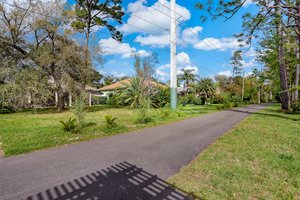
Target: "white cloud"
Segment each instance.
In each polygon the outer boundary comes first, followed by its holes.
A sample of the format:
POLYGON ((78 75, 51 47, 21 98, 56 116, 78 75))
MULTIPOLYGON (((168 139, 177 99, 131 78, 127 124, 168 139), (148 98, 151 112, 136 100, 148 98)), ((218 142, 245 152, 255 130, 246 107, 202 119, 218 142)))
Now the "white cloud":
POLYGON ((242 62, 241 60, 242 66, 243 68, 247 68, 254 67, 256 63, 256 61, 254 57, 253 59, 252 59, 249 61, 248 62, 244 60, 242 62))
POLYGON ((156 35, 140 36, 140 35, 136 37, 135 41, 138 42, 142 45, 147 45, 155 47, 162 48, 167 46, 171 43, 169 41, 170 35, 168 34, 164 34, 166 35, 156 35))
POLYGON ((249 57, 254 57, 258 54, 257 53, 253 48, 251 48, 243 54, 246 56, 249 57))
POLYGON ((150 53, 144 50, 138 50, 138 51, 134 48, 129 45, 131 44, 126 43, 122 43, 117 41, 112 38, 107 38, 109 39, 101 39, 99 42, 100 47, 102 51, 105 55, 120 55, 124 58, 129 58, 132 54, 134 51, 140 54, 140 56, 145 57, 150 55, 150 53))
POLYGON ((225 70, 227 71, 222 71, 217 74, 218 75, 223 75, 228 77, 232 76, 232 72, 229 70, 225 70))
POLYGON ((126 74, 122 72, 112 71, 113 72, 109 73, 115 77, 120 78, 128 75, 126 75, 126 74))
POLYGON ((221 39, 215 38, 206 38, 197 42, 198 43, 194 44, 194 48, 204 50, 217 50, 224 51, 230 49, 235 49, 239 48, 241 43, 235 38, 231 37, 227 38, 219 38, 221 39))
MULTIPOLYGON (((130 13, 127 22, 118 29, 127 34, 135 33, 139 33, 144 34, 137 36, 136 41, 143 45, 147 45, 161 48, 169 45, 170 38, 169 34, 170 22, 170 18, 165 15, 170 15, 170 10, 168 9, 170 6, 170 2, 165 0, 159 0, 151 6, 146 6, 147 1, 143 0, 138 0, 134 2, 129 4, 127 11, 130 13)), ((179 22, 185 21, 191 19, 191 14, 188 9, 184 7, 177 4, 176 7, 176 12, 185 17, 181 19, 179 15, 177 17, 179 22)))
POLYGON ((244 4, 243 3, 243 7, 247 7, 252 4, 255 3, 251 0, 246 0, 244 4))
POLYGON ((188 27, 182 31, 182 39, 183 41, 188 43, 191 44, 195 44, 199 42, 199 33, 202 32, 203 28, 199 26, 195 26, 197 27, 188 27))
POLYGON ((191 63, 191 62, 190 58, 188 54, 184 52, 181 52, 177 54, 177 66, 181 67, 185 67, 186 65, 190 65, 191 63))
MULTIPOLYGON (((197 66, 192 65, 192 63, 188 54, 184 52, 181 52, 177 54, 177 74, 182 74, 182 69, 188 69, 193 70, 194 75, 199 73, 199 70, 197 66)), ((166 64, 162 65, 156 69, 156 75, 161 79, 159 80, 164 80, 168 77, 170 76, 170 64, 166 64)))

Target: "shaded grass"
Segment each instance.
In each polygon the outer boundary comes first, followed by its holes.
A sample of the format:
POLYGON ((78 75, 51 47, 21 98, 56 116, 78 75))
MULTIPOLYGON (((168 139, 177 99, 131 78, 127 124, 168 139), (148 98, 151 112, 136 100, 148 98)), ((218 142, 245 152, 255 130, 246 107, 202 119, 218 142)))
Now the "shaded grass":
POLYGON ((296 199, 300 199, 300 125, 299 121, 300 115, 289 115, 278 112, 280 106, 273 106, 256 114, 251 115, 230 131, 224 136, 220 138, 187 166, 182 169, 179 173, 169 179, 169 183, 191 194, 198 199, 296 199))
POLYGON ((56 146, 90 140, 91 139, 104 137, 127 132, 143 128, 171 122, 184 119, 211 112, 217 111, 217 105, 199 106, 189 105, 184 107, 180 107, 177 112, 172 112, 170 116, 166 117, 161 117, 161 109, 155 109, 151 110, 151 115, 154 119, 153 122, 146 124, 137 124, 136 121, 139 110, 123 108, 112 108, 105 106, 95 106, 87 108, 87 111, 85 115, 85 122, 87 125, 83 129, 81 134, 75 134, 64 132, 61 128, 60 120, 66 121, 70 117, 75 117, 71 111, 66 111, 59 113, 51 108, 43 110, 38 110, 32 111, 28 110, 23 112, 10 114, 4 114, 0 115, 0 141, 2 144, 0 149, 2 148, 5 156, 10 156, 56 146), (118 126, 111 129, 108 129, 105 124, 104 116, 109 114, 117 118, 116 122, 118 126), (181 115, 177 113, 181 111, 181 115))

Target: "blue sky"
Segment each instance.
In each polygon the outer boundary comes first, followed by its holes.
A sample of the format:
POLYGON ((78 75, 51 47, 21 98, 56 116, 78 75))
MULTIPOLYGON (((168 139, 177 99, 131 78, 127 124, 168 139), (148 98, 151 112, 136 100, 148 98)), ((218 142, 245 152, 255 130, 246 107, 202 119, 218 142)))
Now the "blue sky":
MULTIPOLYGON (((156 72, 155 77, 163 81, 169 81, 169 33, 168 29, 170 25, 170 20, 169 1, 163 0, 123 0, 123 7, 127 11, 123 19, 124 24, 117 26, 125 34, 122 45, 110 38, 107 30, 103 29, 95 33, 93 43, 100 46, 104 54, 105 63, 103 67, 97 66, 97 70, 106 75, 123 76, 125 75, 130 76, 134 75, 133 66, 134 59, 130 56, 132 50, 139 52, 141 56, 146 56, 151 52, 157 53, 160 62, 155 67, 156 72)), ((239 49, 238 43, 232 34, 241 32, 242 21, 241 18, 243 13, 255 11, 256 7, 249 1, 236 16, 224 23, 224 19, 213 20, 208 20, 203 24, 200 19, 201 11, 195 8, 195 3, 200 0, 177 0, 176 12, 182 15, 178 29, 178 44, 177 48, 178 56, 178 71, 183 68, 187 68, 194 69, 197 74, 201 77, 212 77, 217 74, 221 74, 230 75, 232 68, 230 65, 230 60, 233 51, 239 49)), ((253 67, 259 67, 255 60, 254 45, 250 50, 243 55, 246 73, 250 73, 253 67)))

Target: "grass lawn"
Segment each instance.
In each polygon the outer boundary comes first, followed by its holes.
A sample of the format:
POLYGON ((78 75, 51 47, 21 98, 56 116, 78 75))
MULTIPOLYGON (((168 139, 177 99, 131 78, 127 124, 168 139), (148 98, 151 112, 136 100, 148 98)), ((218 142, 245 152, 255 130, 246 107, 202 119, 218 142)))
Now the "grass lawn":
POLYGON ((179 173, 169 179, 169 183, 182 190, 193 195, 196 199, 215 199, 213 200, 228 199, 300 199, 300 115, 284 114, 279 111, 279 106, 272 106, 262 111, 247 118, 214 143, 187 166, 182 169, 179 173))
POLYGON ((138 110, 123 108, 109 108, 106 106, 94 106, 87 109, 89 110, 85 115, 85 123, 94 125, 85 127, 80 134, 75 134, 64 132, 61 128, 60 120, 66 120, 70 117, 75 117, 71 111, 67 111, 59 113, 49 109, 35 113, 31 111, 9 114, 4 114, 0 115, 0 137, 1 147, 4 153, 4 156, 10 156, 61 145, 98 138, 131 131, 160 124, 168 123, 174 121, 184 119, 206 113, 217 111, 221 105, 212 105, 200 106, 188 105, 184 107, 180 107, 178 111, 172 112, 170 116, 163 116, 166 114, 160 109, 155 109, 151 110, 151 114, 154 120, 153 122, 146 124, 137 124, 136 121, 138 113, 138 110), (110 129, 106 128, 104 118, 104 116, 110 114, 117 118, 117 127, 110 129))

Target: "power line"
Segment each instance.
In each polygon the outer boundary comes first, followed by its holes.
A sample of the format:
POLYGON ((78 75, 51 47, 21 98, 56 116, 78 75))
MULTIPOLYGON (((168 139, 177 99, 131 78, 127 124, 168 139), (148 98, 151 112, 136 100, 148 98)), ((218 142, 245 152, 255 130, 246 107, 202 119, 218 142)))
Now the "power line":
MULTIPOLYGON (((218 49, 207 37, 206 40, 212 45, 210 45, 204 40, 202 40, 203 43, 211 49, 213 50, 218 49)), ((158 3, 171 11, 175 12, 177 14, 183 18, 183 19, 187 20, 186 18, 177 12, 173 10, 167 6, 159 2, 158 3)), ((227 59, 226 56, 225 56, 219 52, 216 52, 220 55, 222 56, 220 57, 224 57, 223 58, 227 63, 227 59)), ((192 30, 190 29, 185 29, 187 30, 191 32, 191 33, 196 35, 198 38, 198 34, 192 30)))
MULTIPOLYGON (((156 26, 164 30, 169 30, 154 23, 141 17, 134 14, 135 13, 129 13, 140 19, 156 26)), ((33 13, 49 18, 57 20, 61 20, 60 18, 47 15, 43 14, 39 12, 34 11, 30 11, 33 13)), ((4 4, 18 8, 18 9, 27 10, 27 9, 17 6, 17 5, 6 2, 3 2, 4 4)), ((179 54, 177 53, 176 52, 176 56, 178 56, 188 62, 186 63, 191 63, 191 60, 187 59, 179 54)), ((160 48, 156 48, 156 50, 162 51, 170 53, 170 51, 165 49, 160 48)), ((130 24, 126 24, 128 25, 136 28, 137 29, 142 30, 147 33, 150 34, 150 33, 142 29, 130 24)), ((96 31, 110 36, 111 36, 111 34, 100 30, 96 31)), ((210 70, 206 68, 202 67, 204 69, 212 73, 215 73, 210 70)), ((170 40, 164 39, 168 41, 170 40)), ((165 38, 160 38, 163 39, 165 38)))

